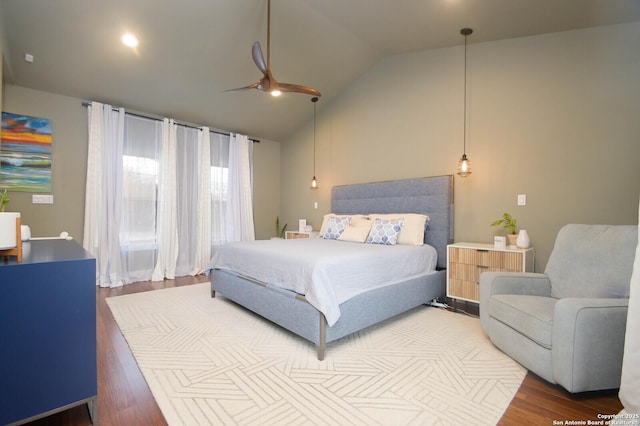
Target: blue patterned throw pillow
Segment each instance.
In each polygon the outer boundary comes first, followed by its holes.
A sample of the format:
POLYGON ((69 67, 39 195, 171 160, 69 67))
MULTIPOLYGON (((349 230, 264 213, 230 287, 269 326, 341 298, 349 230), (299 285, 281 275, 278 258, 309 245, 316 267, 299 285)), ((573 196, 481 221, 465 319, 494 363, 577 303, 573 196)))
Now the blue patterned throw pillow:
POLYGON ((351 218, 349 217, 330 217, 327 223, 327 227, 323 236, 324 239, 338 239, 342 233, 349 225, 351 218))
POLYGON ((404 219, 392 219, 388 220, 384 219, 375 219, 368 237, 366 243, 371 244, 394 245, 397 243, 399 233, 404 227, 404 219))

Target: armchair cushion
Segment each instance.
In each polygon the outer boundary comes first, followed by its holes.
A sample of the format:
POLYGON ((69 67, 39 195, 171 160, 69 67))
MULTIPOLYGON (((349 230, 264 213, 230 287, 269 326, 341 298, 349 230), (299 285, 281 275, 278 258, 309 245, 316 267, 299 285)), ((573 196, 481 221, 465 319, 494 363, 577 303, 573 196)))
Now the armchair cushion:
POLYGON ((550 349, 552 345, 552 333, 554 309, 557 299, 548 297, 515 295, 504 294, 493 296, 490 301, 489 312, 491 317, 509 326, 518 332, 544 347, 550 349))
POLYGON ((551 285, 547 276, 539 273, 490 272, 483 272, 480 277, 480 318, 482 327, 485 332, 489 334, 489 312, 490 300, 492 296, 500 294, 515 294, 535 296, 549 296, 551 291, 551 285))
POLYGON ((600 389, 617 388, 620 384, 624 343, 624 336, 628 307, 628 299, 612 298, 565 298, 558 301, 555 308, 552 336, 552 356, 553 376, 556 382, 572 392, 579 392, 600 389))
POLYGON ((637 237, 637 227, 633 225, 596 225, 570 224, 564 226, 558 233, 555 244, 545 270, 552 284, 552 296, 556 298, 576 297, 597 298, 628 298, 630 281, 637 237))

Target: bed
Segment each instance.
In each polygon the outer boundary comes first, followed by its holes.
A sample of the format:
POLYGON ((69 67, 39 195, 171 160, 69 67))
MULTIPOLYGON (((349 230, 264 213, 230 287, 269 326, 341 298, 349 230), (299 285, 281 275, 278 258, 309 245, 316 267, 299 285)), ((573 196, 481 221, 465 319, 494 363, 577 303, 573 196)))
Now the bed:
MULTIPOLYGON (((211 279, 211 296, 215 298, 217 293, 315 344, 319 361, 325 357, 327 343, 331 342, 424 304, 445 294, 446 245, 453 241, 453 176, 442 176, 340 186, 332 188, 332 213, 339 215, 410 213, 428 216, 429 220, 424 235, 424 251, 434 251, 433 269, 422 273, 414 271, 405 279, 395 280, 387 276, 367 290, 339 296, 337 317, 334 308, 328 308, 318 303, 318 295, 307 287, 308 295, 302 289, 310 281, 303 272, 299 274, 301 287, 296 283, 289 289, 274 284, 268 273, 266 278, 254 273, 239 272, 224 265, 219 256, 214 257, 208 268, 211 279)), ((289 250, 289 262, 299 266, 299 271, 305 270, 304 259, 294 259, 298 246, 314 245, 314 240, 293 240, 255 241, 251 246, 257 251, 252 254, 257 261, 264 246, 276 244, 289 250)), ((326 250, 331 251, 357 243, 343 242, 333 242, 334 246, 326 250)), ((246 265, 255 263, 247 251, 246 265)), ((365 278, 372 281, 377 272, 365 278)), ((414 264, 412 260, 404 265, 408 268, 414 264)), ((236 253, 227 258, 242 258, 236 253)), ((327 275, 327 282, 322 285, 330 283, 333 278, 327 275)), ((332 243, 320 239, 317 243, 332 243)), ((256 270, 266 270, 257 264, 256 270)))

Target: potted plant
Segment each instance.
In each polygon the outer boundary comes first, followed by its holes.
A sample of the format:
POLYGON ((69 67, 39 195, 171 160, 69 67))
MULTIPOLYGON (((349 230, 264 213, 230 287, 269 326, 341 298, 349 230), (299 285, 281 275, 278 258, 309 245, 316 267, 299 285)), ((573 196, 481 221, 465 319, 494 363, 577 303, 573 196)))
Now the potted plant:
POLYGON ((509 246, 515 246, 517 238, 516 230, 516 226, 517 220, 513 216, 508 213, 504 213, 503 218, 495 221, 490 226, 498 226, 503 225, 501 226, 509 231, 507 237, 509 246))
POLYGON ((281 239, 285 237, 285 233, 287 226, 287 224, 285 224, 281 229, 280 224, 279 216, 277 216, 275 225, 276 229, 276 236, 273 238, 277 239, 281 239))
POLYGON ((5 207, 9 204, 9 200, 6 188, 0 195, 0 250, 11 249, 17 247, 18 242, 16 228, 16 220, 20 217, 20 213, 14 212, 5 212, 5 207))
POLYGON ((0 200, 0 212, 4 212, 5 210, 5 206, 8 205, 9 201, 10 201, 7 194, 7 190, 6 188, 2 194, 1 193, 0 200))

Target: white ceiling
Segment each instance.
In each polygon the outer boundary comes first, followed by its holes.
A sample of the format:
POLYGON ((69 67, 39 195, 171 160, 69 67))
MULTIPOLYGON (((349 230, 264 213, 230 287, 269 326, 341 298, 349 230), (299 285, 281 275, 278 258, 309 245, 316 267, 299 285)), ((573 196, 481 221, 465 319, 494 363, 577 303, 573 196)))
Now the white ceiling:
MULTIPOLYGON (((86 100, 95 100, 143 112, 282 142, 313 115, 313 108, 308 95, 288 94, 275 98, 257 90, 229 93, 223 91, 255 82, 262 76, 250 58, 253 41, 260 41, 266 54, 267 0, 0 0, 0 11, 5 32, 3 71, 6 83, 62 94, 86 100), (123 31, 132 31, 141 41, 135 52, 119 43, 123 31), (34 55, 33 64, 24 60, 25 52, 34 55)), ((640 20, 640 0, 273 0, 271 8, 271 68, 277 81, 311 86, 322 92, 319 109, 387 55, 463 44, 464 39, 459 32, 464 26, 475 29, 467 43, 473 43, 640 20)))

